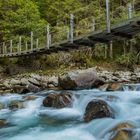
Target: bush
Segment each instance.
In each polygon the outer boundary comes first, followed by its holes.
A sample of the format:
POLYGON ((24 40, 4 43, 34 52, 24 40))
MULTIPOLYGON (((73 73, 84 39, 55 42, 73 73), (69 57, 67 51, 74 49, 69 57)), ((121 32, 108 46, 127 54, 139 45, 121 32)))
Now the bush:
POLYGON ((128 53, 128 54, 120 56, 120 57, 116 59, 117 64, 118 64, 124 67, 128 68, 133 69, 133 67, 136 63, 137 59, 136 55, 132 53, 128 53))

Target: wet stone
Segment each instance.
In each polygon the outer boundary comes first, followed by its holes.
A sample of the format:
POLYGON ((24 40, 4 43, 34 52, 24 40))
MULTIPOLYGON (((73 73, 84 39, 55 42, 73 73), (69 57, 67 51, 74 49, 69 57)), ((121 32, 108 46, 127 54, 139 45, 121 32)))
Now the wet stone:
POLYGON ((9 108, 13 110, 14 109, 20 109, 24 108, 23 101, 13 100, 15 101, 11 101, 9 105, 9 108))
POLYGON ((84 118, 85 122, 88 122, 94 119, 105 118, 105 117, 109 117, 113 118, 113 114, 111 109, 107 103, 105 101, 101 100, 91 100, 93 101, 89 102, 87 106, 85 111, 84 118))
POLYGON ((62 108, 70 106, 72 103, 72 93, 66 92, 64 93, 52 93, 47 96, 43 101, 43 105, 46 107, 47 107, 62 108))
POLYGON ((0 127, 4 126, 8 124, 8 121, 5 119, 0 119, 0 127))
POLYGON ((2 103, 0 103, 0 110, 3 109, 4 109, 5 105, 2 103))
POLYGON ((132 132, 133 134, 132 130, 134 127, 134 126, 128 123, 121 123, 119 124, 111 130, 112 132, 111 140, 132 140, 132 134, 133 136, 132 132))

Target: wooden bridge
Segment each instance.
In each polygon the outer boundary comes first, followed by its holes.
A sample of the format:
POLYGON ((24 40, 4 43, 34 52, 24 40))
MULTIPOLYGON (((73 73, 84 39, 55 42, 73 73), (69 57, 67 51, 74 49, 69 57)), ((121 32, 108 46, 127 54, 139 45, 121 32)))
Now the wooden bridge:
MULTIPOLYGON (((82 33, 78 33, 78 35, 75 35, 76 28, 75 30, 74 25, 74 17, 72 13, 70 17, 70 24, 69 28, 62 31, 64 35, 61 39, 57 41, 53 41, 54 36, 50 31, 49 25, 47 26, 47 30, 46 34, 43 35, 45 39, 44 43, 40 48, 39 43, 39 38, 34 38, 34 32, 31 32, 30 37, 30 44, 26 41, 23 45, 22 41, 22 39, 20 36, 18 42, 14 43, 17 45, 14 45, 13 40, 11 40, 7 43, 5 42, 1 43, 0 47, 1 47, 0 53, 0 57, 2 58, 7 57, 17 57, 31 55, 42 54, 49 54, 54 52, 63 51, 67 51, 73 49, 78 49, 78 47, 83 46, 94 46, 97 42, 103 43, 107 43, 114 40, 118 40, 126 38, 126 39, 130 39, 138 33, 140 33, 140 17, 138 14, 136 17, 132 17, 132 7, 130 3, 128 6, 128 19, 112 25, 110 25, 110 18, 108 0, 106 0, 106 9, 107 7, 106 14, 106 27, 103 29, 97 29, 96 31, 96 24, 94 19, 92 23, 92 28, 87 32, 83 34, 82 33)), ((59 34, 55 34, 56 36, 59 34)))

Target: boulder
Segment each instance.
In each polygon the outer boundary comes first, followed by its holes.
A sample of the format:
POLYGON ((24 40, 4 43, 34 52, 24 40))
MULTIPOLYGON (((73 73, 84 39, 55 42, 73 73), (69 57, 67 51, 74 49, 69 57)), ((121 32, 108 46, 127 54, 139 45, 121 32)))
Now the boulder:
POLYGON ((110 83, 106 89, 108 91, 123 91, 123 84, 121 83, 111 83, 111 85, 110 83))
POLYGON ((109 84, 103 84, 105 85, 102 85, 98 88, 102 91, 106 91, 109 86, 109 84))
POLYGON ((134 126, 128 123, 121 123, 119 124, 111 130, 112 132, 111 140, 132 140, 132 133, 131 129, 135 127, 134 126))
POLYGON ((85 122, 88 122, 94 119, 109 117, 113 117, 113 115, 112 110, 106 102, 102 100, 93 100, 89 102, 87 106, 85 111, 84 118, 85 122))
POLYGON ((43 105, 46 107, 61 108, 67 107, 71 105, 72 103, 72 94, 68 92, 64 92, 66 93, 52 93, 47 96, 43 101, 43 105))
POLYGON ((0 127, 3 126, 4 126, 8 124, 7 120, 3 119, 0 119, 0 127))
POLYGON ((0 103, 0 110, 3 109, 4 109, 4 104, 2 103, 0 103))
POLYGON ((41 91, 41 88, 37 86, 30 84, 26 86, 26 89, 30 91, 30 92, 34 92, 35 93, 41 91))
POLYGON ((53 85, 54 87, 58 87, 58 77, 54 76, 53 76, 49 78, 48 79, 47 85, 48 84, 49 85, 53 85))
POLYGON ((30 92, 30 90, 25 87, 27 86, 15 86, 14 85, 13 90, 14 93, 25 94, 30 92))
POLYGON ((59 77, 58 80, 59 86, 63 89, 87 89, 99 87, 99 86, 104 84, 104 81, 100 78, 98 77, 95 69, 91 68, 86 70, 82 70, 71 72, 70 72, 64 75, 59 77))
POLYGON ((41 86, 38 80, 37 80, 33 78, 30 78, 28 79, 29 83, 30 83, 35 86, 41 87, 39 86, 41 86))
POLYGON ((37 97, 35 96, 24 96, 23 99, 28 101, 37 99, 37 97))
POLYGON ((21 94, 25 94, 30 92, 34 92, 35 93, 41 91, 41 88, 37 86, 30 84, 29 84, 25 86, 14 86, 13 88, 13 92, 21 94))
POLYGON ((9 108, 12 109, 20 109, 24 108, 24 106, 23 101, 13 100, 15 101, 11 101, 9 105, 9 108))

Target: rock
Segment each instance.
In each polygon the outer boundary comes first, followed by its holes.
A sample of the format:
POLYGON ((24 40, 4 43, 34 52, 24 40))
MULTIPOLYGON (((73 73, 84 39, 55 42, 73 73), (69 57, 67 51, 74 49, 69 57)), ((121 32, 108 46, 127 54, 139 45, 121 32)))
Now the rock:
POLYGON ((86 70, 82 70, 71 72, 70 72, 64 75, 59 77, 58 82, 59 82, 59 86, 64 89, 88 89, 96 87, 100 87, 99 86, 104 84, 104 81, 100 79, 97 75, 96 70, 92 68, 86 70))
POLYGON ((11 78, 10 84, 13 85, 20 85, 21 83, 21 81, 20 80, 12 79, 11 78))
POLYGON ((2 103, 0 103, 0 110, 3 109, 4 109, 4 104, 2 103))
POLYGON ((106 91, 109 86, 109 84, 103 84, 105 85, 102 85, 98 88, 102 91, 106 91))
POLYGON ((25 70, 25 68, 24 67, 20 67, 12 64, 8 64, 10 65, 6 66, 5 71, 6 74, 11 76, 19 74, 24 72, 25 70))
POLYGON ((27 86, 14 86, 13 88, 13 92, 16 93, 21 94, 25 94, 30 92, 30 90, 25 87, 27 86))
POLYGON ((0 119, 0 127, 3 126, 7 125, 8 123, 8 121, 4 119, 0 119))
POLYGON ((72 103, 72 94, 68 92, 64 92, 66 93, 53 93, 48 95, 43 101, 43 105, 46 107, 61 108, 67 107, 71 105, 72 103))
POLYGON ((24 94, 32 92, 36 93, 37 92, 41 91, 41 88, 38 87, 34 85, 30 84, 29 84, 25 86, 14 86, 13 88, 13 92, 21 94, 24 94))
POLYGON ((38 98, 35 96, 24 96, 23 98, 24 100, 28 100, 29 101, 30 100, 34 100, 38 98))
POLYGON ((21 85, 27 86, 26 85, 30 84, 30 81, 29 83, 28 78, 21 78, 21 85))
POLYGON ((3 85, 7 88, 11 88, 11 85, 8 80, 4 80, 6 81, 3 81, 3 85))
POLYGON ((109 84, 106 90, 109 91, 123 91, 123 84, 121 83, 111 83, 113 84, 109 84))
POLYGON ((87 106, 85 111, 84 118, 85 122, 88 122, 94 119, 109 117, 113 117, 113 114, 111 109, 105 101, 101 100, 91 100, 93 101, 89 102, 87 106))
POLYGON ((37 80, 33 78, 29 78, 28 80, 32 85, 40 87, 41 86, 39 82, 38 80, 37 82, 37 80))
POLYGON ((34 92, 35 93, 41 91, 41 88, 37 86, 30 84, 26 86, 26 89, 30 91, 30 92, 34 92))
POLYGON ((49 78, 48 79, 48 83, 46 84, 50 85, 54 85, 52 86, 56 87, 58 86, 58 77, 54 76, 53 76, 49 78))
POLYGON ((33 72, 30 76, 34 79, 37 79, 35 80, 40 81, 41 80, 41 76, 37 74, 33 74, 33 72))
POLYGON ((15 101, 11 101, 9 105, 9 108, 12 109, 19 109, 24 108, 23 101, 13 100, 15 101))
POLYGON ((132 133, 131 129, 135 127, 134 126, 128 123, 121 123, 119 124, 114 128, 111 130, 112 132, 111 140, 132 140, 132 133))

